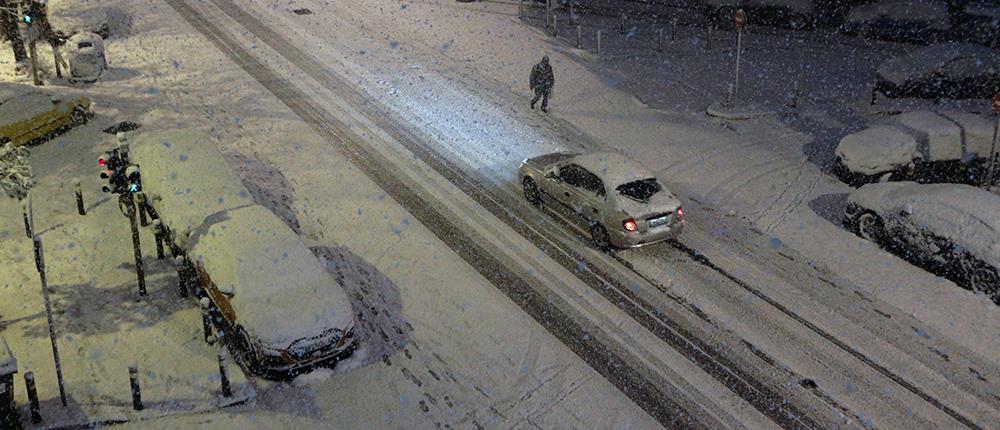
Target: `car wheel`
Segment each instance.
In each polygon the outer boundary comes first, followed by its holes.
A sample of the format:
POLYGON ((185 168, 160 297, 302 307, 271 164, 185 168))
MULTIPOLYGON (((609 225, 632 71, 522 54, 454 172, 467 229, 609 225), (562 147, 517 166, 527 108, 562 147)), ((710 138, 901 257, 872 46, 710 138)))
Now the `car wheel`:
POLYGON ((591 236, 594 246, 600 250, 606 252, 610 252, 613 248, 611 242, 610 236, 606 229, 600 223, 594 223, 590 229, 591 236))
POLYGON ((531 204, 537 207, 541 205, 542 201, 541 195, 537 186, 537 185, 533 179, 529 177, 525 177, 523 181, 523 189, 524 195, 527 201, 531 204))
POLYGON ((81 106, 76 106, 73 110, 70 115, 71 121, 72 126, 78 126, 86 123, 89 118, 88 112, 81 106))
POLYGON ((865 212, 858 216, 855 222, 855 229, 857 234, 863 238, 877 244, 879 243, 884 233, 884 228, 883 221, 875 214, 871 212, 865 212))
POLYGON ((994 301, 1000 303, 1000 277, 995 269, 966 258, 963 263, 963 267, 966 283, 969 289, 975 292, 983 292, 994 301))

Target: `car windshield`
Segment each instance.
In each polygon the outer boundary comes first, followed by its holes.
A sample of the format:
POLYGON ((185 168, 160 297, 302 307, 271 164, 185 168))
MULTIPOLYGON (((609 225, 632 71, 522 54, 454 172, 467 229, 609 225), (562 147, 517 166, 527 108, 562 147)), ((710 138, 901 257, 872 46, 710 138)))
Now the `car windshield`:
POLYGON ((659 192, 662 188, 655 178, 649 178, 631 182, 619 186, 615 189, 621 194, 632 199, 645 203, 648 203, 650 197, 659 192))

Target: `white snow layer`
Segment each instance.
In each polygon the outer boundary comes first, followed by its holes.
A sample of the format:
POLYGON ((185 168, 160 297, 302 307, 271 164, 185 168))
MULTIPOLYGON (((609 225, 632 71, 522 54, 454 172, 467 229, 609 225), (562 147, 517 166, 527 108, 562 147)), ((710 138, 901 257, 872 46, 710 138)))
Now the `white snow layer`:
POLYGON ((907 164, 917 157, 917 142, 916 138, 900 127, 887 124, 877 124, 856 133, 851 134, 842 138, 836 150, 837 155, 850 170, 854 172, 870 175, 886 172, 907 164))
POLYGON ((897 85, 909 81, 928 77, 931 73, 938 72, 942 73, 949 78, 956 79, 979 76, 983 74, 1000 72, 1000 56, 994 51, 982 45, 970 43, 948 42, 927 46, 890 59, 881 64, 877 69, 878 75, 897 85))

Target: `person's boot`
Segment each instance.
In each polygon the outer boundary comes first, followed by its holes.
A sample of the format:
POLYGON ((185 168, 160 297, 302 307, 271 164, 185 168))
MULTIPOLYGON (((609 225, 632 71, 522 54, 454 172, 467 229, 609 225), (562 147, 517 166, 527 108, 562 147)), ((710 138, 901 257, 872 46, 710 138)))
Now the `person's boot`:
POLYGON ((547 113, 548 111, 546 106, 542 106, 541 109, 542 112, 547 113))

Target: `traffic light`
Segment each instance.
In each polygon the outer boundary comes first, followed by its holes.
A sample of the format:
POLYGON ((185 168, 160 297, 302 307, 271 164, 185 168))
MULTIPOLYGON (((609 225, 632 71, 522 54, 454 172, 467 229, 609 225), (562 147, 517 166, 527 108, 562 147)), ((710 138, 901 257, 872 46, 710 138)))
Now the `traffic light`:
POLYGON ((127 183, 127 191, 131 193, 136 193, 142 191, 141 179, 139 169, 137 165, 131 165, 125 169, 125 173, 124 177, 127 183))
POLYGON ((125 177, 125 171, 127 167, 118 150, 112 150, 102 155, 98 160, 98 164, 102 169, 100 173, 101 179, 106 181, 106 185, 102 186, 102 191, 117 194, 121 193, 127 189, 127 181, 125 177))

